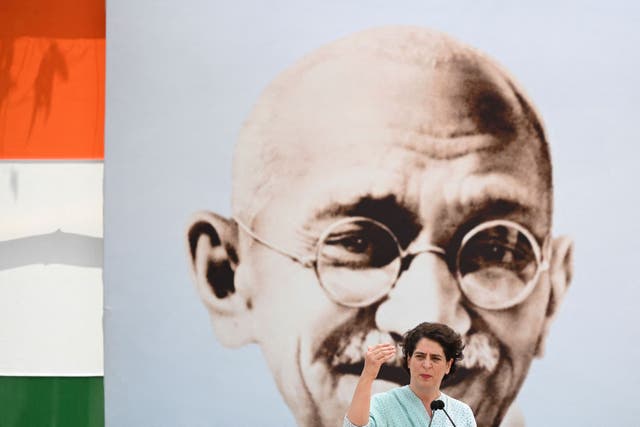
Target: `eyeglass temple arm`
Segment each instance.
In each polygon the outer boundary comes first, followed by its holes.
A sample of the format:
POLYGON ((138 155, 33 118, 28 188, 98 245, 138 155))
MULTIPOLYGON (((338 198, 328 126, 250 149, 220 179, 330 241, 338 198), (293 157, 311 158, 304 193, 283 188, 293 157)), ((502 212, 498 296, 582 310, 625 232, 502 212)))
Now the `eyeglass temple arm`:
POLYGON ((272 250, 299 263, 305 267, 310 268, 314 266, 315 262, 315 258, 311 257, 301 257, 286 251, 277 247, 263 239, 252 231, 250 228, 241 221, 235 217, 233 217, 234 221, 253 239, 259 243, 272 250))

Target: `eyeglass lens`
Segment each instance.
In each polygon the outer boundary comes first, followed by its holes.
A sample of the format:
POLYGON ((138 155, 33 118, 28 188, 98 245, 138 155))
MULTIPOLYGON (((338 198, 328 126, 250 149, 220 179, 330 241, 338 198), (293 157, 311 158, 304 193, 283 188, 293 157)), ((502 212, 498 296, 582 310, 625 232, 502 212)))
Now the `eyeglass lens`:
POLYGON ((316 267, 319 279, 327 292, 337 301, 348 306, 364 306, 384 296, 392 286, 400 270, 401 261, 400 257, 399 246, 394 235, 377 223, 366 219, 355 219, 336 223, 326 232, 318 247, 316 267))

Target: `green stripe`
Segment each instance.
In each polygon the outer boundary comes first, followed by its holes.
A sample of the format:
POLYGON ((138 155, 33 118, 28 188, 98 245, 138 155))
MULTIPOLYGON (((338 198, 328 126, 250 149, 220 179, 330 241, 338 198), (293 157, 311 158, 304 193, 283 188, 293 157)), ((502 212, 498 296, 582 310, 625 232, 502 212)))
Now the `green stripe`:
POLYGON ((0 376, 0 427, 104 427, 104 406, 103 377, 14 377, 0 376))

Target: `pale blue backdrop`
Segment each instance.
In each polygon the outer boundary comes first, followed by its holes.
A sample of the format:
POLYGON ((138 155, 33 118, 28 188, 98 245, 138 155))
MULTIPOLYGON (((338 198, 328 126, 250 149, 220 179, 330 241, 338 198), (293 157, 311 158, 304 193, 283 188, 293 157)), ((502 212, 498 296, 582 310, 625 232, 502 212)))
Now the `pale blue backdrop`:
POLYGON ((207 315, 189 279, 182 235, 190 213, 203 208, 229 214, 231 150, 242 122, 264 86, 286 66, 318 46, 361 29, 386 24, 414 24, 439 29, 490 54, 509 69, 534 100, 545 121, 551 145, 555 176, 555 234, 570 234, 576 241, 574 281, 549 337, 546 357, 535 362, 519 398, 529 426, 571 426, 639 425, 640 370, 635 367, 640 358, 640 289, 637 278, 640 205, 639 195, 640 89, 640 5, 621 1, 520 2, 496 1, 298 1, 112 0, 107 2, 107 86, 105 178, 105 393, 107 426, 230 426, 253 425, 288 426, 294 423, 256 346, 233 350, 221 347, 214 338, 207 315), (239 404, 250 388, 251 406, 239 404))

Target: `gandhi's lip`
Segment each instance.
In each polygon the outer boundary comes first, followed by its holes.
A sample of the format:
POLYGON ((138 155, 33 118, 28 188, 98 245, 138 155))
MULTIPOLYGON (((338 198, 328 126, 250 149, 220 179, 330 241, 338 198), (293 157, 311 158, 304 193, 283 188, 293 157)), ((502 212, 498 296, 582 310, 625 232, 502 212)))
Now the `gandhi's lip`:
MULTIPOLYGON (((382 365, 379 373, 376 379, 379 379, 395 383, 399 385, 405 385, 409 383, 409 377, 407 372, 402 367, 394 365, 382 365)), ((340 375, 353 375, 358 376, 361 374, 364 367, 364 362, 356 362, 358 363, 336 365, 333 369, 334 372, 340 375)))

